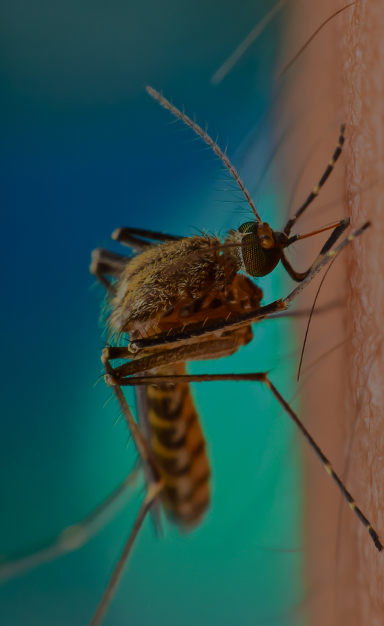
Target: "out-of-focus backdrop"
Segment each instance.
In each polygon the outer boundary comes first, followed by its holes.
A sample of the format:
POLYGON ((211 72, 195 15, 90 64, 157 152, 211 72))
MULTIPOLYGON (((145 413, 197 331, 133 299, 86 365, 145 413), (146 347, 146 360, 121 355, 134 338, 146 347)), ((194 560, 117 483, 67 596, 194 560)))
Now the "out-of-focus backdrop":
MULTIPOLYGON (((1 435, 0 452, 1 484, 0 553, 23 551, 82 518, 110 493, 132 467, 136 457, 124 423, 114 424, 119 411, 102 381, 95 387, 101 372, 102 329, 98 323, 103 294, 88 273, 91 250, 99 245, 120 251, 108 238, 115 227, 127 225, 189 236, 196 229, 222 233, 245 220, 244 209, 223 187, 221 168, 211 153, 147 96, 144 85, 151 84, 205 126, 235 162, 258 203, 261 215, 278 229, 286 217, 285 190, 273 165, 265 175, 264 168, 276 146, 272 115, 268 116, 276 89, 273 77, 289 14, 284 8, 218 87, 209 83, 212 75, 275 3, 270 0, 163 2, 29 2, 18 0, 2 6, 0 23, 1 69, 1 219, 2 286, 1 435)), ((266 391, 256 385, 219 383, 194 388, 209 446, 213 472, 213 505, 203 524, 190 535, 181 535, 165 521, 163 538, 156 537, 149 521, 145 523, 121 585, 106 618, 106 626, 125 624, 208 625, 300 624, 302 592, 301 485, 299 456, 293 427, 266 391)), ((0 586, 0 611, 2 626, 85 626, 93 614, 135 516, 142 493, 134 492, 130 504, 102 533, 82 549, 0 586)), ((229 360, 193 364, 192 372, 272 371, 273 380, 288 399, 293 395, 291 362, 285 357, 297 347, 289 321, 268 321, 255 330, 256 340, 229 360)), ((289 284, 281 270, 261 282, 267 301, 288 291, 289 284)))

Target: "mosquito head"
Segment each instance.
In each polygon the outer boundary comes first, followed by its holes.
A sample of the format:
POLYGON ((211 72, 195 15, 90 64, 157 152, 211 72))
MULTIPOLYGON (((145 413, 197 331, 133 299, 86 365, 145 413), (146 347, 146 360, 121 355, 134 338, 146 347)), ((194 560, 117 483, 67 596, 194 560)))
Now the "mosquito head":
POLYGON ((238 258, 244 271, 249 275, 255 277, 262 277, 272 272, 279 262, 281 258, 283 249, 288 245, 288 237, 282 232, 272 230, 268 223, 264 222, 249 221, 241 225, 238 231, 242 244, 248 244, 238 248, 236 252, 238 258))

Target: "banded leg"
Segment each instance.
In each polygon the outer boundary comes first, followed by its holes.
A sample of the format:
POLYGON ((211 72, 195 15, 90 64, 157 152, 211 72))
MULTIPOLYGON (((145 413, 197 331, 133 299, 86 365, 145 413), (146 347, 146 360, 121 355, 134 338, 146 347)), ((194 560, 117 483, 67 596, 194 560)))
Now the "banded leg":
MULTIPOLYGON (((339 225, 334 230, 324 245, 319 254, 308 270, 300 273, 294 270, 287 258, 283 250, 281 261, 285 269, 292 279, 298 282, 302 282, 322 260, 330 249, 331 249, 349 225, 350 223, 350 218, 348 217, 340 221, 339 225)), ((299 240, 301 235, 297 235, 297 239, 293 236, 293 240, 299 240)))
POLYGON ((54 560, 69 552, 79 549, 106 526, 116 515, 117 511, 123 507, 127 498, 128 491, 135 483, 139 470, 135 470, 129 474, 115 491, 100 505, 91 513, 80 521, 64 529, 53 539, 48 541, 38 549, 27 550, 24 554, 13 556, 0 556, 0 582, 22 574, 43 564, 54 560))
POLYGON ((256 381, 264 383, 270 390, 272 394, 295 424, 303 435, 320 460, 327 473, 331 476, 351 508, 365 527, 377 549, 382 552, 384 546, 380 540, 379 536, 367 518, 356 504, 352 496, 346 488, 342 481, 333 469, 331 464, 309 433, 297 415, 292 409, 269 379, 267 373, 254 373, 252 374, 235 374, 201 375, 165 376, 147 376, 130 378, 119 381, 121 385, 128 386, 137 385, 160 384, 166 382, 184 383, 199 382, 224 381, 256 381))
POLYGON ((103 354, 105 359, 110 360, 119 358, 131 360, 115 368, 111 368, 106 376, 106 382, 110 385, 120 385, 123 378, 170 364, 191 360, 201 360, 209 356, 210 359, 219 358, 233 354, 241 345, 245 345, 251 341, 253 337, 251 326, 248 326, 237 331, 233 331, 226 337, 179 346, 172 347, 171 349, 156 352, 147 356, 143 355, 136 359, 132 359, 132 354, 127 347, 109 347, 104 349, 103 354))
POLYGON ((235 327, 241 327, 252 322, 257 322, 276 313, 280 313, 287 310, 290 304, 327 264, 338 256, 344 249, 365 232, 370 225, 369 221, 352 233, 346 238, 335 248, 327 252, 324 257, 313 269, 308 275, 287 297, 275 301, 269 304, 245 313, 207 324, 206 326, 178 331, 164 335, 160 335, 153 337, 132 341, 130 347, 130 352, 137 352, 142 349, 157 346, 170 344, 183 340, 191 339, 218 331, 225 330, 235 327))
MULTIPOLYGON (((124 569, 130 553, 147 514, 163 488, 163 483, 160 478, 160 475, 146 439, 142 434, 132 415, 122 390, 119 385, 113 384, 113 390, 125 419, 141 459, 144 469, 144 473, 149 478, 149 482, 146 496, 141 506, 132 529, 122 552, 113 571, 104 594, 90 623, 90 626, 99 626, 109 606, 113 596, 121 579, 124 569)), ((113 372, 112 368, 105 350, 102 355, 102 360, 106 373, 107 382, 113 372)))
POLYGON ((309 195, 304 203, 288 221, 284 231, 288 236, 295 223, 313 201, 319 194, 320 190, 330 175, 333 170, 334 166, 341 154, 345 139, 344 138, 345 124, 343 124, 340 129, 338 144, 330 161, 325 171, 318 184, 309 195))
POLYGON ((101 601, 89 625, 90 626, 99 626, 101 623, 107 611, 121 578, 130 553, 147 514, 158 496, 162 488, 162 483, 155 483, 150 485, 145 498, 142 504, 134 524, 123 550, 113 571, 101 601))

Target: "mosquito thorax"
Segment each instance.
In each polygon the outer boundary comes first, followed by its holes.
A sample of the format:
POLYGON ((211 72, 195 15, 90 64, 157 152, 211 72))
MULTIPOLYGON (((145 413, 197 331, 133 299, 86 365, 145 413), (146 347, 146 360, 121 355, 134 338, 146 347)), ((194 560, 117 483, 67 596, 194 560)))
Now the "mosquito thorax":
POLYGON ((284 232, 278 231, 274 231, 267 222, 248 221, 242 224, 237 231, 230 231, 228 235, 227 241, 239 244, 239 246, 233 248, 232 255, 235 256, 240 269, 252 277, 261 277, 269 274, 278 264, 282 256, 283 249, 287 246, 288 238, 284 232))

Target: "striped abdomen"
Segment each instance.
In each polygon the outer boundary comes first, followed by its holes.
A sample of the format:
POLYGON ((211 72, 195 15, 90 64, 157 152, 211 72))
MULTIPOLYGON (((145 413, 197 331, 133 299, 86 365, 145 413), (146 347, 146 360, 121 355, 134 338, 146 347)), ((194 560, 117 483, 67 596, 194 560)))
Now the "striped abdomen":
MULTIPOLYGON (((204 437, 188 384, 166 383, 159 385, 150 385, 144 388, 146 395, 148 435, 150 445, 165 485, 161 495, 162 503, 168 516, 182 527, 190 527, 198 524, 209 505, 210 497, 209 481, 210 470, 204 437)), ((186 373, 184 362, 155 369, 156 373, 167 375, 181 375, 186 373)))

